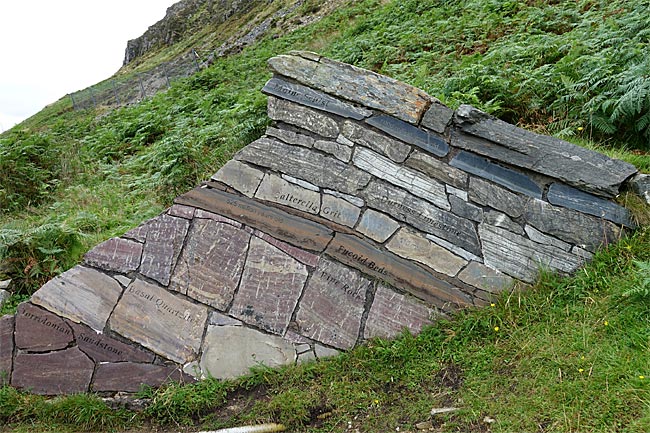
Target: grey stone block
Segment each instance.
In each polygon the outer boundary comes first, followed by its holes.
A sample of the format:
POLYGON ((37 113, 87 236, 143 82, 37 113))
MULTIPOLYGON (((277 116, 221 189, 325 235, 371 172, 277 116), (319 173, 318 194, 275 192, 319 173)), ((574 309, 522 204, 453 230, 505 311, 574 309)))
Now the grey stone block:
POLYGON ((430 153, 439 157, 443 157, 447 155, 449 151, 449 145, 443 138, 433 133, 418 128, 408 123, 396 118, 385 115, 376 115, 367 119, 365 122, 405 142, 416 146, 430 153))
POLYGON ((389 237, 393 235, 400 226, 395 220, 384 214, 368 208, 364 213, 357 227, 357 231, 380 243, 385 242, 389 237))
POLYGON ((269 97, 268 102, 268 116, 275 121, 285 122, 327 138, 336 138, 339 134, 339 127, 337 121, 322 112, 315 110, 281 99, 273 97, 269 97))
POLYGON ((230 160, 216 173, 212 176, 212 180, 224 183, 232 188, 248 197, 252 197, 261 183, 264 173, 248 165, 235 160, 230 160))
POLYGON ((404 161, 411 150, 411 147, 399 141, 382 134, 376 132, 367 127, 365 127, 353 122, 345 121, 342 127, 342 135, 352 142, 367 147, 388 157, 395 162, 400 163, 404 161))
POLYGON ((425 114, 422 120, 421 125, 442 134, 451 122, 454 112, 452 109, 446 106, 439 101, 435 100, 425 114))
POLYGON ((565 185, 557 183, 553 183, 550 187, 547 196, 548 201, 552 204, 569 208, 591 215, 611 221, 617 224, 624 225, 631 228, 634 227, 628 210, 610 201, 597 197, 593 195, 565 185))

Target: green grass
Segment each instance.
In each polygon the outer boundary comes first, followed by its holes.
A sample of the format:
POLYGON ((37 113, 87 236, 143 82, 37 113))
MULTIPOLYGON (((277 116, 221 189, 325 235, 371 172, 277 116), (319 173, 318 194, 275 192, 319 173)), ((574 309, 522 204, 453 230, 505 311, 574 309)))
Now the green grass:
MULTIPOLYGON (((453 107, 467 102, 513 123, 541 132, 554 134, 635 164, 639 169, 649 172, 647 51, 650 34, 647 1, 580 1, 528 2, 473 0, 468 2, 360 0, 341 7, 317 23, 284 35, 281 30, 237 55, 217 59, 211 67, 144 102, 112 111, 72 111, 68 97, 56 102, 0 137, 0 173, 12 173, 0 185, 0 256, 16 286, 16 294, 1 313, 7 313, 45 281, 77 263, 84 252, 103 240, 119 235, 160 212, 178 195, 210 176, 237 151, 260 135, 267 124, 266 99, 259 91, 269 76, 266 59, 293 49, 307 49, 400 79, 423 89, 453 107)), ((431 420, 441 431, 546 432, 634 432, 650 430, 650 338, 647 264, 650 260, 650 210, 634 196, 624 194, 618 199, 633 210, 642 226, 637 234, 598 254, 593 263, 566 280, 547 274, 530 290, 505 296, 492 307, 462 312, 415 337, 406 335, 394 341, 377 340, 329 361, 276 370, 261 369, 236 382, 209 381, 142 392, 152 403, 142 414, 112 410, 92 395, 50 400, 4 388, 0 389, 0 420, 21 431, 108 431, 151 422, 172 426, 197 423, 209 428, 270 421, 283 422, 296 432, 348 431, 348 425, 365 432, 413 430, 416 422, 429 420, 431 407, 458 406, 459 411, 431 420)), ((181 45, 150 54, 137 68, 153 66, 183 49, 218 37, 204 28, 181 45)), ((268 16, 274 5, 250 13, 268 16)), ((317 7, 313 1, 302 8, 306 13, 317 7)))

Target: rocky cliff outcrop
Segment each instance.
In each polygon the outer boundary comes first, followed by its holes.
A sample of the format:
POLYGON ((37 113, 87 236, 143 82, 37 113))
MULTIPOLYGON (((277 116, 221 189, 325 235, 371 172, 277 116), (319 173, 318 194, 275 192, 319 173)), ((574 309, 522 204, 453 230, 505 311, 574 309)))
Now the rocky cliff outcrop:
POLYGON ((152 50, 165 46, 173 45, 189 33, 199 28, 209 25, 217 25, 224 22, 234 15, 248 12, 254 5, 264 2, 268 4, 269 0, 181 0, 168 8, 165 17, 153 25, 140 37, 127 42, 123 64, 125 66, 137 58, 152 50))

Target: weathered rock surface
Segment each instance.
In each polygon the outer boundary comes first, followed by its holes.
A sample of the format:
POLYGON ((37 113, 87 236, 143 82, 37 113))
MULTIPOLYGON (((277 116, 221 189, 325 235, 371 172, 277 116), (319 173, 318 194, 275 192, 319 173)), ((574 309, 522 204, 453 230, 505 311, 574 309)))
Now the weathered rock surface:
POLYGON ((256 198, 284 205, 306 212, 314 214, 318 214, 321 208, 320 195, 318 192, 290 183, 278 176, 271 174, 267 174, 262 181, 255 195, 256 198))
POLYGON ((337 138, 339 134, 339 127, 337 122, 332 118, 316 110, 309 109, 285 100, 272 97, 268 98, 268 114, 271 119, 287 123, 309 131, 326 138, 337 138))
POLYGON ((498 293, 504 290, 511 288, 516 280, 496 270, 477 262, 471 262, 459 275, 459 279, 465 283, 491 293, 498 293))
POLYGON ((74 335, 71 328, 63 319, 48 311, 38 307, 30 303, 22 303, 17 310, 15 324, 16 335, 15 340, 16 348, 31 352, 46 352, 56 350, 64 349, 74 341, 74 335))
POLYGON ((411 147, 401 142, 362 126, 356 123, 347 121, 343 124, 342 133, 345 137, 355 143, 373 150, 389 158, 396 163, 402 163, 410 153, 411 147))
POLYGON ((15 357, 11 383, 14 387, 37 394, 53 395, 58 394, 74 394, 88 391, 93 372, 94 364, 90 359, 77 348, 73 347, 61 351, 38 354, 25 353, 19 352, 15 357))
POLYGON ((633 227, 634 225, 631 221, 630 214, 628 210, 614 203, 562 184, 557 183, 553 183, 548 190, 548 200, 551 204, 568 208, 614 222, 615 224, 633 227))
POLYGON ((113 362, 124 362, 128 361, 150 363, 154 361, 155 354, 134 344, 127 344, 106 334, 101 334, 84 325, 68 322, 74 333, 76 343, 80 350, 96 363, 113 362))
POLYGON ((382 243, 395 233, 400 226, 395 220, 384 214, 368 208, 364 213, 357 227, 359 232, 380 243, 382 243))
POLYGON ((221 182, 240 192, 248 197, 253 197, 264 176, 263 172, 247 165, 236 160, 230 160, 216 173, 212 176, 212 180, 221 182))
POLYGON ((14 340, 14 316, 10 315, 6 315, 1 317, 0 318, 0 386, 8 384, 12 370, 13 362, 14 340))
POLYGON ((120 238, 112 238, 100 244, 85 254, 84 259, 85 263, 89 265, 111 271, 123 273, 127 273, 135 270, 139 268, 143 249, 142 244, 128 239, 120 238))
POLYGON ((416 146, 438 157, 443 157, 447 155, 449 151, 449 145, 444 139, 436 135, 425 130, 420 129, 403 121, 390 116, 381 115, 379 116, 374 116, 366 120, 367 123, 405 142, 416 146))
POLYGON ((153 279, 164 285, 168 285, 171 277, 171 273, 175 265, 187 232, 189 228, 189 224, 187 220, 166 215, 161 215, 150 222, 143 253, 139 272, 143 275, 153 279))
POLYGON ((432 242, 425 237, 407 229, 401 229, 386 245, 387 249, 396 254, 404 258, 418 262, 436 271, 454 277, 468 262, 462 259, 443 248, 432 242))
POLYGON ((136 392, 140 391, 143 385, 154 387, 159 387, 166 383, 171 382, 190 383, 194 380, 189 376, 184 374, 177 368, 170 366, 138 363, 134 362, 119 362, 117 363, 103 363, 97 366, 92 385, 92 391, 99 392, 136 392))

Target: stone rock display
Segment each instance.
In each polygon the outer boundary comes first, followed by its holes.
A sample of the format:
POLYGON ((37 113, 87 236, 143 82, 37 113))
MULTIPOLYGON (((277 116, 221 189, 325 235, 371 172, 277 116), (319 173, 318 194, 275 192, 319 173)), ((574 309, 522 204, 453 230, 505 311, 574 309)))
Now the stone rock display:
POLYGON ((628 187, 647 199, 649 180, 630 165, 552 137, 542 136, 508 124, 466 105, 454 111, 420 90, 395 80, 310 53, 298 52, 272 58, 268 63, 275 74, 261 90, 268 95, 268 115, 274 121, 265 135, 242 149, 204 184, 180 196, 168 210, 121 236, 106 241, 86 253, 84 262, 48 282, 11 316, 0 317, 0 382, 42 394, 136 392, 142 384, 158 387, 168 381, 187 382, 205 377, 232 378, 248 373, 251 367, 318 361, 377 337, 392 338, 403 332, 414 332, 459 308, 484 305, 516 284, 534 282, 541 269, 570 275, 598 250, 635 228, 630 213, 611 199, 628 187))

